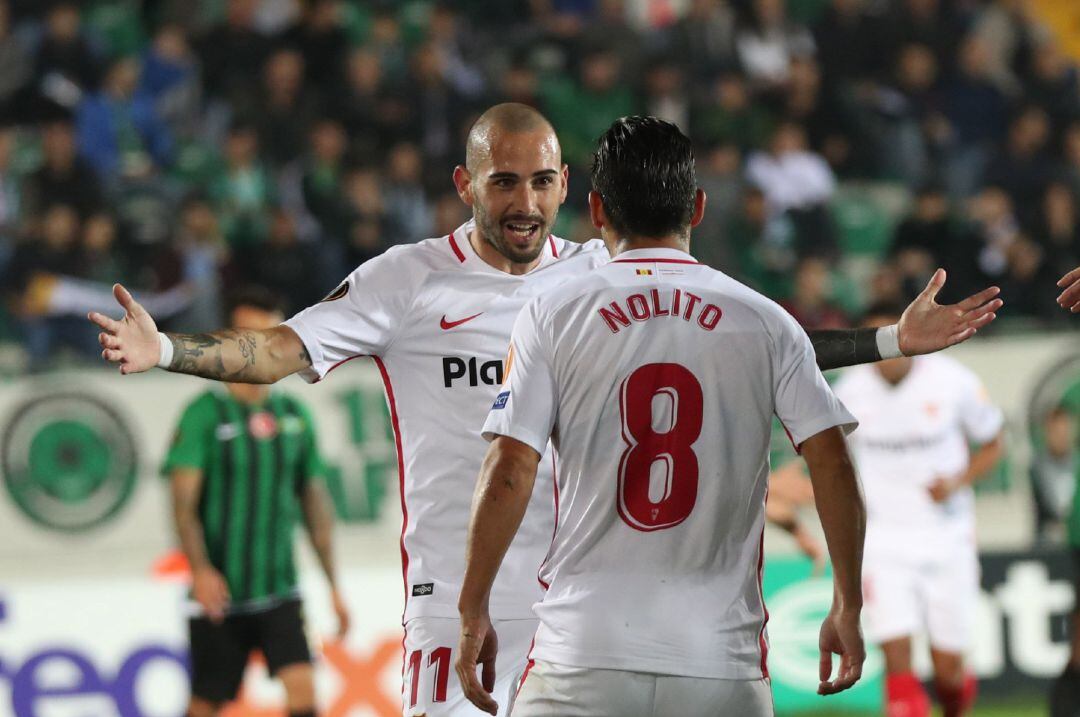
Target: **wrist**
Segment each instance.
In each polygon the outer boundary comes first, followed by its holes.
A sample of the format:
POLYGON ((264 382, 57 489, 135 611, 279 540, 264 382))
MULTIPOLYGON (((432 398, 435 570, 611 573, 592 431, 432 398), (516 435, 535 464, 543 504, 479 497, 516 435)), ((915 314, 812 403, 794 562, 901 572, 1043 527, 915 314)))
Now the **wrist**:
POLYGON ((879 354, 882 360, 903 357, 904 355, 900 349, 899 336, 899 327, 897 323, 892 325, 878 328, 875 337, 879 354))
POLYGON ((158 332, 157 336, 159 344, 159 357, 156 365, 161 368, 168 369, 171 364, 174 352, 172 341, 163 332, 158 332))

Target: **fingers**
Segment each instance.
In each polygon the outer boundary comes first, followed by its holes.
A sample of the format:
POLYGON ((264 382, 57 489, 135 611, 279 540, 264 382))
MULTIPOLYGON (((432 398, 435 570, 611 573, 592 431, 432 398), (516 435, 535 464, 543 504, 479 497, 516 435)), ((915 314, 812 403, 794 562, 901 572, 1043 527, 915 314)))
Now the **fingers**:
MULTIPOLYGON (((979 329, 991 323, 996 317, 996 310, 1001 307, 999 302, 997 306, 982 313, 970 312, 976 314, 971 318, 967 319, 967 326, 970 328, 979 329)), ((990 306, 995 302, 991 302, 990 306)))
POLYGON ((944 269, 938 268, 930 279, 927 285, 921 293, 917 300, 924 299, 929 301, 933 301, 945 283, 946 277, 946 273, 944 269))
POLYGON ((114 349, 106 349, 101 354, 103 359, 111 363, 119 363, 123 361, 123 355, 122 351, 114 349))
POLYGON ((819 681, 823 684, 827 683, 830 678, 832 671, 832 652, 827 650, 821 650, 819 661, 819 681))
POLYGON ((1057 300, 1060 305, 1065 308, 1072 306, 1080 301, 1080 281, 1070 285, 1060 294, 1057 300))
POLYGON ((98 339, 101 346, 106 349, 121 349, 121 343, 119 337, 103 332, 99 334, 98 339))
POLYGON ((997 296, 1000 292, 1000 288, 996 286, 991 286, 959 302, 956 307, 965 312, 981 306, 997 296))
POLYGON ((90 312, 88 315, 88 319, 101 328, 108 332, 113 333, 118 332, 121 326, 120 322, 114 320, 104 315, 97 312, 90 312))
POLYGON ((1057 282, 1057 286, 1062 287, 1076 282, 1080 277, 1080 267, 1077 267, 1067 273, 1057 282))
POLYGON ((491 658, 482 662, 482 670, 481 672, 482 684, 486 692, 490 693, 494 690, 496 678, 495 663, 495 659, 491 658))
POLYGON ((995 298, 987 301, 971 309, 963 309, 958 303, 957 308, 961 311, 960 320, 965 322, 969 322, 986 315, 998 311, 1004 304, 1003 300, 995 298))
POLYGON ((456 670, 464 694, 470 702, 483 711, 493 715, 497 715, 498 705, 481 684, 476 675, 476 664, 474 660, 460 653, 456 665, 456 670))
POLYGON ((113 286, 113 292, 114 296, 120 305, 129 313, 134 315, 143 311, 141 306, 136 302, 130 292, 120 284, 118 283, 113 286))

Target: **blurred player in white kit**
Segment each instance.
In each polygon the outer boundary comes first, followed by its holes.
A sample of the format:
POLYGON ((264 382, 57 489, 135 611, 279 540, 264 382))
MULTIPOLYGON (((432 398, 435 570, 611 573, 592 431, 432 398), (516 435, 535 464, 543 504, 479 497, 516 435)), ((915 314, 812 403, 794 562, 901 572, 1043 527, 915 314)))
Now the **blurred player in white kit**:
MULTIPOLYGON (((1002 452, 1003 414, 989 400, 978 378, 968 369, 945 355, 895 359, 848 370, 834 389, 861 424, 848 440, 865 490, 868 518, 864 564, 864 610, 867 639, 881 645, 886 663, 886 713, 888 717, 930 717, 930 698, 912 670, 911 637, 925 631, 929 637, 937 696, 946 717, 964 715, 975 701, 975 677, 965 670, 963 657, 971 641, 980 574, 976 544, 973 484, 992 470, 1002 452)), ((884 304, 870 307, 865 320, 868 326, 886 325, 896 318, 899 308, 884 304)))
POLYGON ((515 323, 506 382, 483 428, 491 442, 474 501, 460 602, 462 632, 456 667, 467 697, 492 715, 500 708, 490 692, 498 677, 496 632, 487 610, 491 586, 533 494, 536 474, 550 438, 556 452, 556 528, 539 577, 547 592, 535 608, 540 622, 512 714, 519 717, 722 715, 757 717, 773 714, 767 664, 766 610, 760 593, 769 445, 773 414, 779 417, 808 462, 835 574, 834 603, 820 630, 820 693, 839 692, 858 681, 865 655, 859 623, 861 602, 860 571, 865 513, 843 437, 856 423, 825 382, 806 334, 781 307, 731 278, 696 262, 688 252, 691 227, 701 220, 706 197, 696 186, 691 142, 673 125, 648 116, 618 119, 601 138, 593 169, 592 218, 614 256, 613 262, 528 302, 515 323), (832 654, 841 656, 833 679, 832 654))

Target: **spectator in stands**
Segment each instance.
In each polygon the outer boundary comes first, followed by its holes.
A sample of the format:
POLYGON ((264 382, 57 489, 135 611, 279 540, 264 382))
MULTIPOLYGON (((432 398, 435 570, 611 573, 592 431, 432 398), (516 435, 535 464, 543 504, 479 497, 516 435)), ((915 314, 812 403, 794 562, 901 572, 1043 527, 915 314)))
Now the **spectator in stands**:
POLYGON ((687 13, 676 22, 670 33, 670 47, 683 64, 684 70, 697 84, 704 85, 719 72, 732 69, 736 66, 735 44, 736 16, 728 0, 691 0, 687 13))
POLYGON ((99 59, 83 36, 78 4, 74 2, 57 2, 46 14, 44 32, 36 53, 34 75, 38 90, 43 95, 64 106, 72 109, 80 103, 84 94, 97 88, 99 69, 99 59))
POLYGON ((1077 199, 1070 190, 1067 184, 1055 181, 1048 186, 1041 203, 1042 212, 1038 222, 1035 237, 1045 253, 1049 271, 1061 276, 1080 264, 1080 219, 1077 208, 1077 199))
POLYGON ((224 147, 225 167, 210 183, 210 193, 220 217, 223 233, 229 246, 235 248, 261 243, 265 237, 267 229, 266 220, 268 210, 274 203, 276 193, 272 175, 261 160, 258 134, 254 126, 240 120, 230 128, 224 147))
POLYGON ((1009 268, 1009 252, 1011 245, 1021 238, 1021 227, 1015 213, 1013 202, 1007 192, 996 186, 987 186, 970 202, 969 213, 973 243, 969 256, 973 259, 979 273, 988 280, 995 281, 1006 274, 1009 268))
POLYGON ((898 0, 889 4, 888 12, 882 26, 879 48, 893 60, 899 48, 912 43, 924 44, 933 51, 940 66, 952 66, 956 38, 961 35, 962 22, 954 2, 940 0, 898 0))
POLYGON ((46 315, 46 305, 57 276, 75 277, 79 275, 81 265, 78 247, 80 224, 78 213, 70 205, 54 204, 46 208, 39 233, 18 247, 8 267, 8 277, 3 283, 9 293, 7 297, 21 328, 31 371, 43 370, 51 366, 56 357, 56 347, 65 346, 74 349, 87 359, 100 353, 96 346, 96 332, 87 333, 81 325, 85 323, 81 317, 54 317, 46 315))
POLYGON ((874 168, 860 163, 859 153, 855 151, 857 140, 855 128, 842 108, 839 99, 824 89, 818 64, 812 56, 792 58, 782 103, 782 112, 785 119, 798 124, 805 129, 809 147, 824 157, 834 171, 842 175, 867 174, 874 168))
POLYGON ((105 200, 98 177, 86 162, 77 155, 75 129, 71 118, 61 115, 46 122, 41 129, 43 165, 27 177, 23 186, 23 215, 31 220, 40 216, 48 203, 58 202, 72 206, 85 218, 102 208, 105 200))
POLYGON ((358 48, 349 55, 346 72, 346 81, 344 86, 328 99, 333 115, 341 119, 355 149, 362 154, 369 155, 389 143, 395 130, 392 125, 393 117, 388 117, 385 108, 395 106, 384 95, 382 68, 377 54, 366 48, 358 48))
POLYGON ((309 144, 310 148, 301 180, 304 208, 317 222, 322 236, 332 235, 340 240, 344 234, 340 222, 343 205, 342 182, 344 170, 344 159, 347 147, 347 137, 341 124, 331 119, 321 119, 311 130, 309 144))
POLYGON ((303 0, 299 19, 283 33, 280 39, 283 44, 298 51, 302 57, 306 84, 316 90, 321 96, 330 97, 342 83, 345 61, 349 48, 349 40, 342 22, 342 0, 303 0))
POLYGON ((80 277, 107 284, 125 281, 127 274, 122 263, 120 255, 116 246, 117 228, 114 219, 107 213, 98 213, 87 218, 82 226, 82 233, 79 249, 80 277))
POLYGON ((947 121, 948 153, 946 159, 946 179, 951 195, 966 198, 975 192, 992 152, 994 144, 1002 138, 1006 125, 1006 99, 991 79, 989 53, 983 41, 977 36, 969 35, 961 42, 958 58, 957 75, 944 89, 943 115, 947 121))
POLYGON ((991 159, 985 174, 985 183, 1001 187, 1008 193, 1024 224, 1029 225, 1033 222, 1046 187, 1053 176, 1055 168, 1046 150, 1050 134, 1050 123, 1046 114, 1039 106, 1029 105, 1017 113, 1009 128, 1006 144, 991 159))
POLYGON ((804 129, 793 122, 786 121, 777 126, 769 143, 769 150, 756 152, 749 157, 746 170, 747 179, 763 191, 773 213, 787 213, 795 224, 798 250, 800 254, 831 255, 835 249, 835 242, 826 205, 836 190, 836 181, 831 169, 825 159, 808 149, 804 129))
POLYGON ((23 38, 12 32, 11 14, 9 3, 5 0, 0 0, 0 104, 7 103, 24 88, 31 78, 33 67, 32 57, 23 38))
POLYGON ((447 236, 453 232, 471 217, 468 209, 462 202, 456 191, 446 191, 438 196, 433 203, 434 229, 433 236, 447 236))
POLYGON ((786 296, 790 293, 793 270, 797 261, 795 226, 787 214, 770 213, 764 191, 752 185, 745 188, 739 211, 732 219, 725 233, 733 254, 736 274, 759 290, 771 296, 786 296))
POLYGON ((1076 474, 1078 467, 1076 452, 1077 431, 1074 417, 1065 406, 1056 406, 1047 412, 1041 423, 1042 442, 1036 446, 1029 470, 1036 524, 1035 538, 1038 543, 1060 542, 1062 536, 1057 532, 1062 530, 1072 508, 1076 484, 1076 474))
POLYGON ((161 117, 175 134, 190 136, 196 132, 200 119, 201 90, 195 56, 182 29, 178 25, 168 24, 159 28, 142 56, 139 92, 152 100, 161 117))
MULTIPOLYGON (((895 230, 888 254, 900 279, 905 303, 917 296, 936 269, 942 266, 951 271, 957 264, 958 244, 962 238, 956 231, 951 217, 948 198, 943 187, 937 184, 926 184, 918 190, 911 213, 902 220, 895 230)), ((950 275, 950 281, 955 282, 962 278, 950 275)))
POLYGON ((881 24, 870 13, 864 0, 831 0, 814 28, 815 43, 824 76, 832 83, 869 78, 881 75, 887 66, 887 60, 878 44, 881 24))
POLYGON ((988 73, 996 85, 1006 96, 1017 97, 1023 94, 1020 79, 1015 71, 1030 64, 1030 51, 1037 41, 1035 23, 1031 22, 1030 9, 1026 1, 1010 0, 991 0, 978 13, 971 30, 986 45, 990 59, 988 73))
POLYGON ((449 83, 461 96, 475 98, 481 95, 485 88, 485 79, 480 67, 476 51, 476 40, 468 30, 467 23, 450 4, 445 2, 434 4, 428 19, 428 39, 435 51, 440 54, 446 77, 449 83))
POLYGON ((774 122, 769 112, 753 100, 745 79, 737 73, 732 72, 721 74, 714 82, 710 90, 691 108, 691 128, 695 140, 705 144, 732 143, 741 148, 759 148, 764 147, 774 127, 774 122))
POLYGON ((941 96, 937 86, 939 68, 934 53, 925 45, 913 43, 900 48, 892 76, 875 88, 869 99, 875 118, 876 145, 873 150, 880 172, 887 177, 897 177, 913 184, 919 184, 930 178, 935 158, 948 143, 950 128, 942 113, 941 96))
POLYGON ((292 314, 316 302, 329 291, 329 287, 323 286, 318 271, 315 254, 311 249, 300 244, 292 217, 280 208, 275 208, 272 213, 268 238, 257 250, 251 251, 243 262, 249 269, 244 278, 246 283, 255 283, 268 288, 286 299, 287 313, 292 314))
POLYGON ((345 181, 345 190, 347 205, 345 245, 346 264, 351 267, 359 265, 379 254, 386 248, 385 237, 400 233, 393 225, 393 220, 386 209, 378 175, 374 167, 355 167, 347 173, 345 181))
POLYGON ((605 46, 615 53, 618 58, 620 70, 623 78, 636 78, 649 67, 646 56, 647 47, 641 34, 629 21, 626 0, 595 0, 595 9, 580 34, 577 44, 584 47, 605 46))
POLYGON ((389 232, 384 239, 385 245, 413 242, 429 237, 432 232, 432 215, 426 200, 423 183, 423 158, 416 144, 405 142, 393 146, 388 153, 384 175, 385 185, 383 196, 389 223, 389 232))
POLYGON ((1062 144, 1063 148, 1064 166, 1062 170, 1062 177, 1072 191, 1075 199, 1080 200, 1080 119, 1070 123, 1063 133, 1062 144))
POLYGON ((635 110, 634 97, 621 80, 621 67, 618 55, 607 47, 600 46, 587 49, 582 58, 576 80, 551 80, 542 89, 545 113, 558 132, 565 162, 574 170, 586 170, 597 140, 610 124, 611 118, 633 114, 635 110))
POLYGON ((112 63, 106 72, 101 91, 85 96, 79 107, 76 120, 79 151, 107 184, 122 180, 139 180, 147 178, 170 162, 174 140, 150 98, 137 93, 140 66, 136 58, 120 58, 112 63))
POLYGON ((792 296, 780 303, 799 323, 806 330, 846 328, 851 323, 842 309, 832 302, 830 295, 832 290, 829 265, 822 259, 810 257, 801 260, 795 270, 792 296))
POLYGON ((157 286, 159 290, 186 284, 193 287, 193 299, 186 311, 171 320, 168 325, 175 331, 201 332, 220 323, 223 294, 228 285, 239 285, 238 272, 230 267, 231 254, 223 236, 212 205, 204 197, 193 195, 184 200, 179 213, 178 227, 169 245, 158 259, 154 268, 157 276, 157 286))
POLYGON ((12 126, 0 125, 0 279, 4 276, 7 263, 13 254, 20 235, 21 225, 21 194, 18 180, 11 169, 11 158, 14 142, 14 130, 12 126))
POLYGON ((535 107, 541 105, 541 98, 539 92, 539 80, 535 71, 526 58, 519 57, 512 60, 510 64, 502 75, 497 88, 496 98, 492 100, 491 105, 506 102, 515 102, 535 107))
POLYGON ((727 143, 696 149, 696 170, 698 187, 703 190, 708 198, 708 209, 695 231, 695 258, 719 270, 731 273, 737 270, 736 257, 727 230, 733 218, 739 211, 745 189, 741 173, 742 156, 737 146, 727 143))
POLYGON ((1049 322, 1067 320, 1067 315, 1063 314, 1055 300, 1060 291, 1055 283, 1059 275, 1054 273, 1047 264, 1046 253, 1040 245, 1025 235, 1020 235, 1016 240, 1010 243, 1005 251, 1006 271, 998 282, 1003 294, 1011 298, 1008 307, 1004 307, 999 313, 1004 316, 1017 316, 1049 322))
POLYGON ((690 105, 689 94, 686 90, 683 73, 677 64, 670 59, 661 57, 649 62, 644 76, 642 105, 646 114, 661 118, 680 127, 690 128, 690 105))
POLYGON ((1024 96, 1027 102, 1042 107, 1047 113, 1055 130, 1059 131, 1072 119, 1080 115, 1080 72, 1075 64, 1070 62, 1057 42, 1051 38, 1046 38, 1040 42, 1033 52, 1030 70, 1023 83, 1024 96))
POLYGON ((251 116, 255 118, 263 154, 272 167, 280 168, 299 156, 305 148, 310 128, 317 119, 321 110, 319 98, 304 83, 304 59, 297 50, 283 49, 273 53, 268 59, 262 73, 263 91, 258 103, 252 110, 251 116))
POLYGON ((786 16, 784 0, 753 0, 751 7, 737 34, 735 44, 740 64, 752 85, 767 90, 779 88, 788 80, 792 59, 802 56, 812 56, 816 50, 812 36, 806 28, 789 22, 786 16))
POLYGON ((426 161, 442 166, 449 163, 458 150, 462 128, 470 114, 471 106, 470 99, 449 81, 446 59, 434 42, 426 42, 418 47, 411 57, 409 77, 404 94, 408 111, 403 119, 404 139, 417 143, 426 161))
POLYGON ((200 38, 196 46, 203 72, 203 86, 210 97, 231 104, 249 104, 252 100, 252 78, 260 76, 271 47, 270 40, 258 32, 255 27, 255 14, 258 7, 258 0, 227 0, 225 19, 200 38))

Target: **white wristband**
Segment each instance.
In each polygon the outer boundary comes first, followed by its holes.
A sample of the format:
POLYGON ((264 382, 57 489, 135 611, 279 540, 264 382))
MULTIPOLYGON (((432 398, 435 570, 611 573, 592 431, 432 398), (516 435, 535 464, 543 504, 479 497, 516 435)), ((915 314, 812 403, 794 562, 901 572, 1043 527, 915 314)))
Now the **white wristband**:
POLYGON ((879 354, 882 360, 902 357, 904 354, 901 352, 899 344, 898 325, 894 324, 889 326, 878 328, 875 336, 879 354))
MULTIPOLYGON (((158 367, 168 369, 172 361, 174 351, 172 341, 163 333, 158 331, 158 336, 160 348, 160 357, 157 363, 158 367)), ((880 338, 879 345, 880 347, 880 338)))

